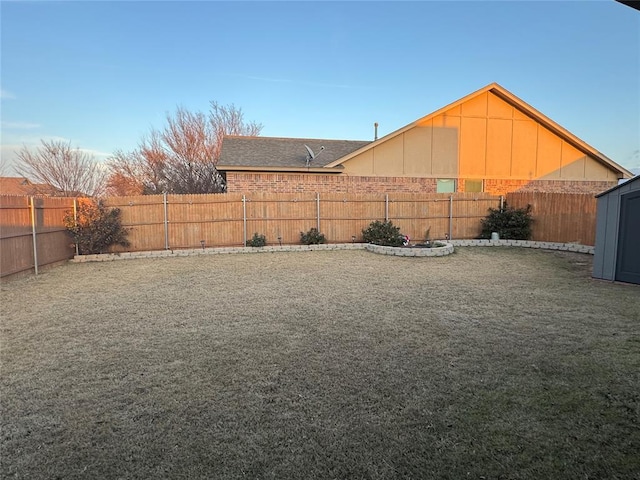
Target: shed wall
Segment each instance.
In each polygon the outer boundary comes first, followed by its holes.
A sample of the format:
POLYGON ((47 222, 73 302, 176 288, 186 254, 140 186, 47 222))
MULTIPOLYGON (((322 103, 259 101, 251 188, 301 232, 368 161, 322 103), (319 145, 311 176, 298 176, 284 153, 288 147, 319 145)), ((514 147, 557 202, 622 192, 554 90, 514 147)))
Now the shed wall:
POLYGON ((597 203, 596 232, 596 242, 594 256, 593 273, 593 277, 614 281, 615 277, 615 267, 617 250, 618 234, 617 228, 619 215, 619 195, 608 195, 598 198, 597 203))
POLYGON ((596 241, 595 246, 592 277, 613 281, 616 279, 616 265, 618 254, 618 250, 620 222, 620 202, 623 195, 636 191, 640 191, 640 180, 636 176, 635 178, 626 182, 618 188, 598 197, 597 202, 596 233, 596 241))

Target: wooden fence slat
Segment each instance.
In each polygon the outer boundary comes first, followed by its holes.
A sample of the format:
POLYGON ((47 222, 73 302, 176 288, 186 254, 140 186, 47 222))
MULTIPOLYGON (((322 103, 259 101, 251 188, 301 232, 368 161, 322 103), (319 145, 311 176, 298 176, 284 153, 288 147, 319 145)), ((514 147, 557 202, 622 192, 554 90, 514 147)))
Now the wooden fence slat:
MULTIPOLYGON (((124 226, 129 229, 130 251, 160 250, 165 248, 165 226, 168 231, 169 249, 199 248, 203 240, 206 246, 243 246, 243 194, 212 194, 208 195, 167 195, 167 213, 169 223, 165 224, 164 195, 110 197, 103 200, 105 205, 120 208, 124 226)), ((516 208, 531 205, 534 218, 533 239, 541 241, 570 242, 593 245, 595 240, 596 199, 590 194, 564 194, 527 192, 507 194, 506 202, 516 208)), ((299 244, 300 234, 317 225, 318 207, 316 193, 280 194, 265 192, 246 193, 247 235, 250 239, 254 233, 264 234, 269 244, 277 244, 279 236, 283 244, 299 244)), ((373 220, 384 220, 387 203, 385 194, 322 193, 319 197, 320 231, 333 243, 361 241, 362 232, 373 220)), ((428 230, 431 239, 442 239, 449 234, 450 194, 419 194, 389 193, 388 198, 389 219, 415 241, 423 241, 428 230)), ((0 196, 0 272, 2 276, 33 268, 33 251, 28 197, 0 196)), ((54 262, 73 256, 73 249, 62 222, 65 212, 73 208, 73 199, 37 197, 36 204, 38 257, 44 262, 54 262)), ((454 193, 453 201, 452 239, 477 238, 480 233, 480 220, 486 216, 489 208, 498 208, 500 198, 484 193, 454 193)), ((126 250, 115 247, 113 251, 126 250)))
MULTIPOLYGON (((0 276, 3 277, 17 273, 34 269, 34 248, 29 201, 31 197, 21 196, 0 196, 0 276)), ((73 198, 51 197, 33 197, 35 209, 35 225, 38 266, 44 266, 59 262, 73 257, 74 251, 71 240, 64 226, 63 219, 66 212, 73 210, 73 198)))
POLYGON ((595 245, 595 231, 597 202, 594 194, 577 194, 525 192, 507 194, 506 199, 507 203, 516 208, 524 208, 531 204, 534 222, 532 240, 543 241, 567 243, 577 243, 587 245, 595 245))

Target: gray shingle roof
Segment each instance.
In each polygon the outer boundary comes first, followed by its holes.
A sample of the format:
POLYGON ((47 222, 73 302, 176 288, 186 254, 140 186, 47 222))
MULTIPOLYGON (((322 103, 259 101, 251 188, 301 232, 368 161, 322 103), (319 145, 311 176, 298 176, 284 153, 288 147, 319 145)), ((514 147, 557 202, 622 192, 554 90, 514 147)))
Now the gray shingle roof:
POLYGON ((221 154, 218 164, 220 166, 281 167, 303 168, 307 166, 307 152, 304 145, 309 146, 317 156, 308 166, 313 167, 322 167, 370 143, 369 141, 333 140, 289 138, 234 136, 224 136, 222 144, 221 154), (325 147, 320 154, 321 146, 325 147))

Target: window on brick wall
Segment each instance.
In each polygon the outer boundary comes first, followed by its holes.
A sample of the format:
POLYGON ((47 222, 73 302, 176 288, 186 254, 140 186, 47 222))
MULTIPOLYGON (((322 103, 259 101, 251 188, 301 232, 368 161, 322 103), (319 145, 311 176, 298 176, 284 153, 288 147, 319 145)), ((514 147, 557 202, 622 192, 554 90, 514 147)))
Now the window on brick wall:
POLYGON ((465 180, 465 183, 464 188, 465 192, 483 192, 484 190, 483 180, 465 180))
POLYGON ((456 190, 456 179, 437 179, 437 193, 454 193, 456 190))

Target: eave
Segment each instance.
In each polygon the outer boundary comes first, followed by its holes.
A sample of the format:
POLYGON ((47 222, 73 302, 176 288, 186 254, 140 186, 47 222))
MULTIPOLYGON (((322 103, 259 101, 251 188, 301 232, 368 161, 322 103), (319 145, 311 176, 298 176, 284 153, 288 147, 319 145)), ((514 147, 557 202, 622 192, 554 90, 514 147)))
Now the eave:
POLYGON ((219 172, 247 172, 260 173, 264 172, 275 173, 297 173, 306 174, 310 173, 315 174, 337 174, 342 173, 344 167, 340 166, 332 167, 302 167, 280 166, 249 166, 227 165, 217 165, 216 167, 219 172))
POLYGON ((640 175, 637 175, 632 178, 624 182, 613 187, 598 194, 594 197, 598 198, 607 194, 611 192, 619 189, 623 187, 627 187, 631 184, 637 181, 640 181, 640 175))

